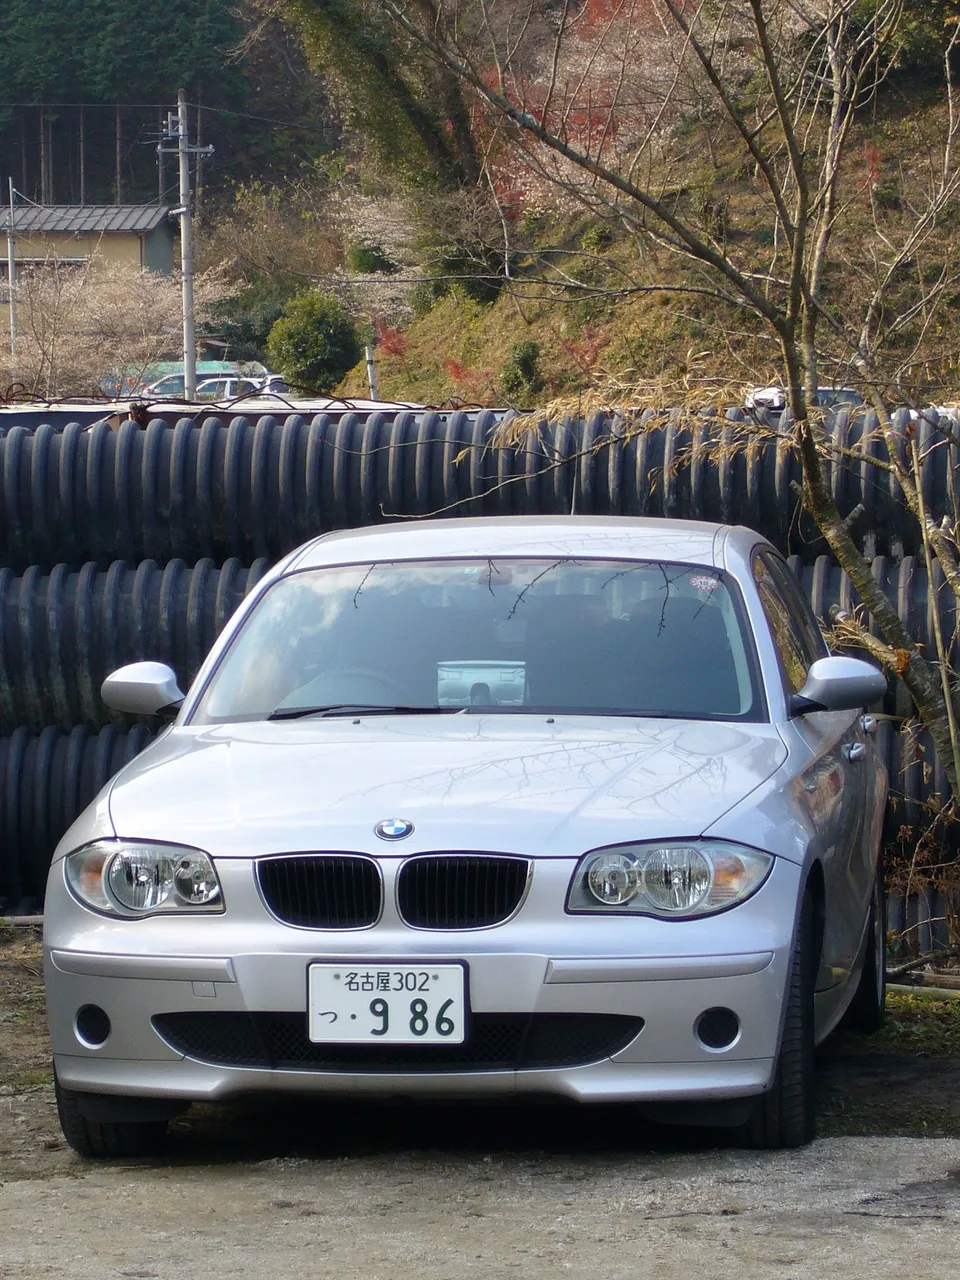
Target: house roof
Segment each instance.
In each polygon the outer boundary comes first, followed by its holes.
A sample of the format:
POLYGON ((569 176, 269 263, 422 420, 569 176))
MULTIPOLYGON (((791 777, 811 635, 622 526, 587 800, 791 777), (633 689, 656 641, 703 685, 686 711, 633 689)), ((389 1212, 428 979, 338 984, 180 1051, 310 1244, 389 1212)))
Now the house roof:
MULTIPOLYGON (((51 233, 72 234, 107 234, 118 233, 137 234, 151 231, 166 222, 170 209, 168 205, 142 204, 138 205, 61 205, 39 206, 27 205, 17 206, 14 211, 14 229, 21 234, 51 233)), ((9 211, 4 211, 2 226, 6 231, 10 220, 9 211)))

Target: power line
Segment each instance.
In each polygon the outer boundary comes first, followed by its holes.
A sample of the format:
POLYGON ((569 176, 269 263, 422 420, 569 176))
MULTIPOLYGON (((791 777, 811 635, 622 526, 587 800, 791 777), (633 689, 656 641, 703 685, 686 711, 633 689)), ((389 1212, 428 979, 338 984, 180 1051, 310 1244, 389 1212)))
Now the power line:
POLYGON ((169 109, 171 101, 150 103, 104 102, 94 102, 89 100, 82 102, 0 102, 0 108, 37 108, 52 109, 69 107, 74 108, 113 108, 117 106, 141 109, 169 109))
MULTIPOLYGON (((0 102, 0 108, 25 108, 38 109, 43 108, 51 110, 59 108, 112 109, 119 105, 122 108, 161 110, 169 109, 171 103, 99 103, 93 102, 71 103, 0 102)), ((209 112, 233 117, 242 120, 254 120, 302 131, 322 133, 327 131, 324 126, 263 116, 255 113, 237 111, 211 106, 207 104, 189 103, 190 108, 200 108, 205 113, 209 112)))
POLYGON ((239 119, 246 119, 269 123, 302 131, 323 132, 327 131, 322 125, 310 125, 299 122, 281 120, 252 113, 238 112, 223 108, 214 107, 203 104, 203 111, 235 117, 239 119))
POLYGON ((11 204, 13 195, 15 195, 28 204, 35 208, 40 209, 44 208, 45 206, 34 201, 23 192, 13 186, 13 181, 11 177, 10 182, 10 186, 11 204))

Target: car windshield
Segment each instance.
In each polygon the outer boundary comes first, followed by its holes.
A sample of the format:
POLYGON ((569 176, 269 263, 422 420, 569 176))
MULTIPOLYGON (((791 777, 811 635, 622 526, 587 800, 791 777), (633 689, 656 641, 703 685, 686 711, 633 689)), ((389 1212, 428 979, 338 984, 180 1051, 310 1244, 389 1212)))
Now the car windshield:
POLYGON ((749 720, 761 717, 751 650, 728 579, 719 570, 679 564, 616 561, 528 560, 498 558, 362 564, 302 571, 273 583, 246 618, 207 685, 190 719, 195 725, 382 708, 539 712, 749 720))
POLYGON ((857 406, 863 403, 862 398, 857 392, 849 389, 836 389, 818 388, 818 398, 821 406, 826 408, 841 407, 846 405, 857 406))
POLYGON ((156 394, 182 395, 184 388, 184 379, 180 376, 172 376, 156 381, 149 390, 156 394))

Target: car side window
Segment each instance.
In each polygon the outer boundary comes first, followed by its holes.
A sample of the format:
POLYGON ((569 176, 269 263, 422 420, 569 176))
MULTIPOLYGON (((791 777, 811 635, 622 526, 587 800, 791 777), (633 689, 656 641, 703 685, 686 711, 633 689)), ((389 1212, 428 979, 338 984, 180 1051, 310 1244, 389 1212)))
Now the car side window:
POLYGON ((810 655, 810 662, 828 656, 829 652, 818 621, 809 601, 788 566, 777 556, 767 553, 761 553, 762 557, 767 563, 787 602, 802 633, 806 650, 810 655))
POLYGON ((802 688, 810 665, 819 654, 814 653, 802 628, 795 617, 774 574, 769 558, 762 552, 755 554, 753 564, 754 577, 771 633, 780 657, 782 670, 789 691, 796 694, 802 688))

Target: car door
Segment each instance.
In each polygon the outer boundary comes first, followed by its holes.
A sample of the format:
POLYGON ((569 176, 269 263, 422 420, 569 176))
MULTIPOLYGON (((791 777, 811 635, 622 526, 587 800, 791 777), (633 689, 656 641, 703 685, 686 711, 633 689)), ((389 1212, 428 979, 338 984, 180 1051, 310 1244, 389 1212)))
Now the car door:
MULTIPOLYGON (((871 758, 867 752, 861 714, 857 711, 811 713, 793 720, 791 727, 811 754, 810 762, 797 780, 798 800, 806 810, 816 835, 825 881, 824 937, 817 986, 821 990, 844 981, 851 971, 859 949, 872 886, 872 857, 863 833, 867 798, 866 773, 871 758)), ((799 693, 811 663, 829 653, 815 616, 784 561, 770 550, 760 549, 754 556, 754 578, 780 659, 787 694, 799 693)))

